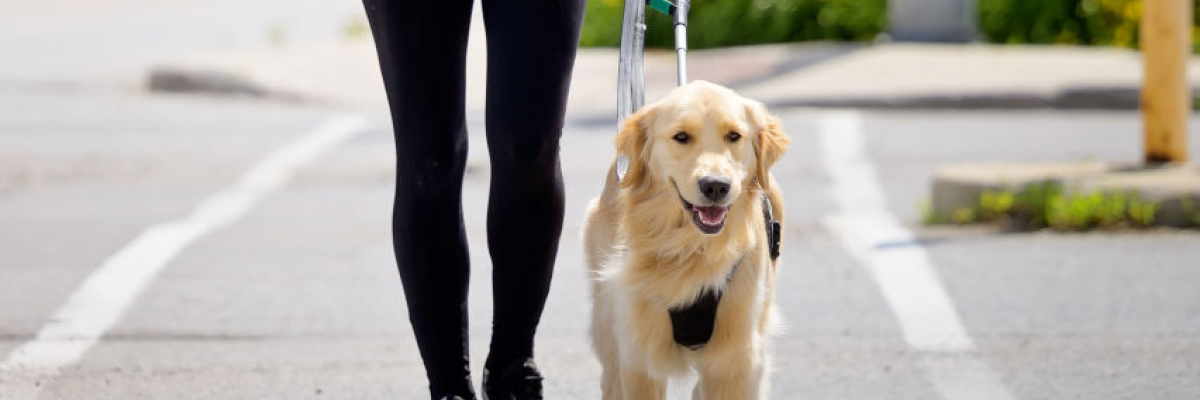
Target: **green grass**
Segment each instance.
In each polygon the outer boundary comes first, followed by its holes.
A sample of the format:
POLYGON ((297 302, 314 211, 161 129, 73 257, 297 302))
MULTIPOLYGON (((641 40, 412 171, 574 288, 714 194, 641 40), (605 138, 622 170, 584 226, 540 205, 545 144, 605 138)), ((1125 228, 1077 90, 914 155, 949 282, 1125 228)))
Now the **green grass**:
POLYGON ((353 16, 346 19, 342 27, 342 34, 345 39, 361 39, 370 36, 370 29, 366 20, 357 16, 353 16))
MULTIPOLYGON (((1085 193, 1066 193, 1059 184, 1029 184, 1019 190, 986 191, 981 194, 976 206, 955 210, 948 215, 936 215, 928 205, 924 206, 924 222, 928 224, 942 224, 947 223, 964 224, 996 223, 1013 230, 1034 230, 1046 228, 1062 231, 1082 231, 1100 229, 1146 228, 1154 225, 1159 204, 1146 199, 1134 192, 1112 191, 1097 191, 1085 193)), ((1200 228, 1200 212, 1192 211, 1195 227, 1200 228)))
POLYGON ((267 40, 270 45, 277 47, 285 45, 287 42, 287 33, 285 28, 281 25, 276 24, 269 27, 267 33, 267 40))
POLYGON ((1189 216, 1190 220, 1195 226, 1200 227, 1200 208, 1195 204, 1191 198, 1183 198, 1180 205, 1184 213, 1189 216))

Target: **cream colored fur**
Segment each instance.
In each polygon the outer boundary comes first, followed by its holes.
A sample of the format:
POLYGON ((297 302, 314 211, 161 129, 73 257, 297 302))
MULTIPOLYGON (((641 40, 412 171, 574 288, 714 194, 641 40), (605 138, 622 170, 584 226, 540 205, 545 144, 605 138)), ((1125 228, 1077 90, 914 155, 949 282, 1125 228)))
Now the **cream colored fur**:
POLYGON ((706 82, 693 82, 675 90, 660 102, 645 107, 627 120, 615 140, 619 151, 630 158, 630 167, 623 180, 619 182, 612 164, 601 196, 591 202, 583 235, 592 281, 593 312, 592 331, 594 349, 603 365, 603 398, 607 400, 652 400, 665 398, 667 379, 695 370, 700 377, 692 398, 707 400, 750 400, 768 397, 768 341, 772 326, 775 265, 769 258, 760 195, 765 190, 772 201, 777 220, 783 221, 783 200, 769 169, 787 148, 789 140, 780 130, 778 119, 768 114, 760 103, 745 99, 728 89, 706 82), (674 342, 668 311, 673 306, 690 304, 705 289, 724 291, 717 311, 714 335, 703 349, 691 351, 674 342), (725 225, 717 234, 703 234, 679 198, 698 204, 705 198, 696 190, 698 177, 716 174, 733 178, 725 225), (681 132, 693 139, 685 144, 672 139, 681 132), (726 279, 737 260, 742 260, 727 285, 726 279), (731 141, 733 131, 741 138, 731 141))

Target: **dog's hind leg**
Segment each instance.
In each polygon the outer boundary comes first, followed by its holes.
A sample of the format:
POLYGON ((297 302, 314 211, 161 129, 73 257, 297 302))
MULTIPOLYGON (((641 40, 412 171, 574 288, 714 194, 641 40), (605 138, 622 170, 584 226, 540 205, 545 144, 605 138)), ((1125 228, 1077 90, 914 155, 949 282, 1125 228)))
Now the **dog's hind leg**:
POLYGON ((611 328, 607 326, 597 327, 593 326, 593 345, 596 353, 602 365, 602 400, 623 400, 620 361, 616 346, 615 340, 611 337, 611 328))
POLYGON ((663 379, 657 379, 643 371, 639 371, 623 366, 620 370, 620 379, 624 396, 622 400, 664 400, 666 397, 666 381, 663 379))
POLYGON ((610 366, 606 364, 603 368, 602 377, 602 400, 623 400, 623 391, 622 387, 619 367, 614 366, 610 366))
POLYGON ((729 375, 719 376, 701 376, 693 392, 693 400, 759 400, 765 398, 766 388, 761 388, 762 374, 755 371, 741 371, 729 375))
POLYGON ((717 367, 711 366, 700 369, 700 376, 693 392, 693 400, 757 400, 766 399, 770 389, 766 386, 766 373, 764 363, 749 359, 743 362, 732 363, 729 367, 717 367))
POLYGON ((604 291, 603 282, 592 281, 592 288, 593 308, 591 326, 592 347, 602 366, 602 400, 623 400, 620 370, 620 360, 618 344, 613 327, 614 319, 610 305, 611 299, 604 291))
POLYGON ((692 400, 705 400, 705 394, 703 389, 703 385, 698 382, 693 389, 692 400))

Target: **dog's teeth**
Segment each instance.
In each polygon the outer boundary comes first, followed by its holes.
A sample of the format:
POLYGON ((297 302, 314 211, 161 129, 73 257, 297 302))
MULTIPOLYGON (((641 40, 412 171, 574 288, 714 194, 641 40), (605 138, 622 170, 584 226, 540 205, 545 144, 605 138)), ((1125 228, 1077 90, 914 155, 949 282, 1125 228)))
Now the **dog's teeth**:
POLYGON ((723 221, 728 212, 728 208, 720 206, 693 206, 693 210, 697 215, 700 222, 708 226, 719 226, 723 221))

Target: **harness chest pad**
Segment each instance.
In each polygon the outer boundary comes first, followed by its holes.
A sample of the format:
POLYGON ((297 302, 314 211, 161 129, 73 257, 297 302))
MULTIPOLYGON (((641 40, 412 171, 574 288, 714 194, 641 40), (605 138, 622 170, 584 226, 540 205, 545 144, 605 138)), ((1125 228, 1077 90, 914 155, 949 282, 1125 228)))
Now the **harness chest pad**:
POLYGON ((672 323, 673 337, 675 342, 691 350, 698 350, 704 347, 711 338, 715 327, 715 316, 721 296, 721 292, 710 290, 704 292, 694 303, 678 308, 669 309, 670 318, 672 323))

